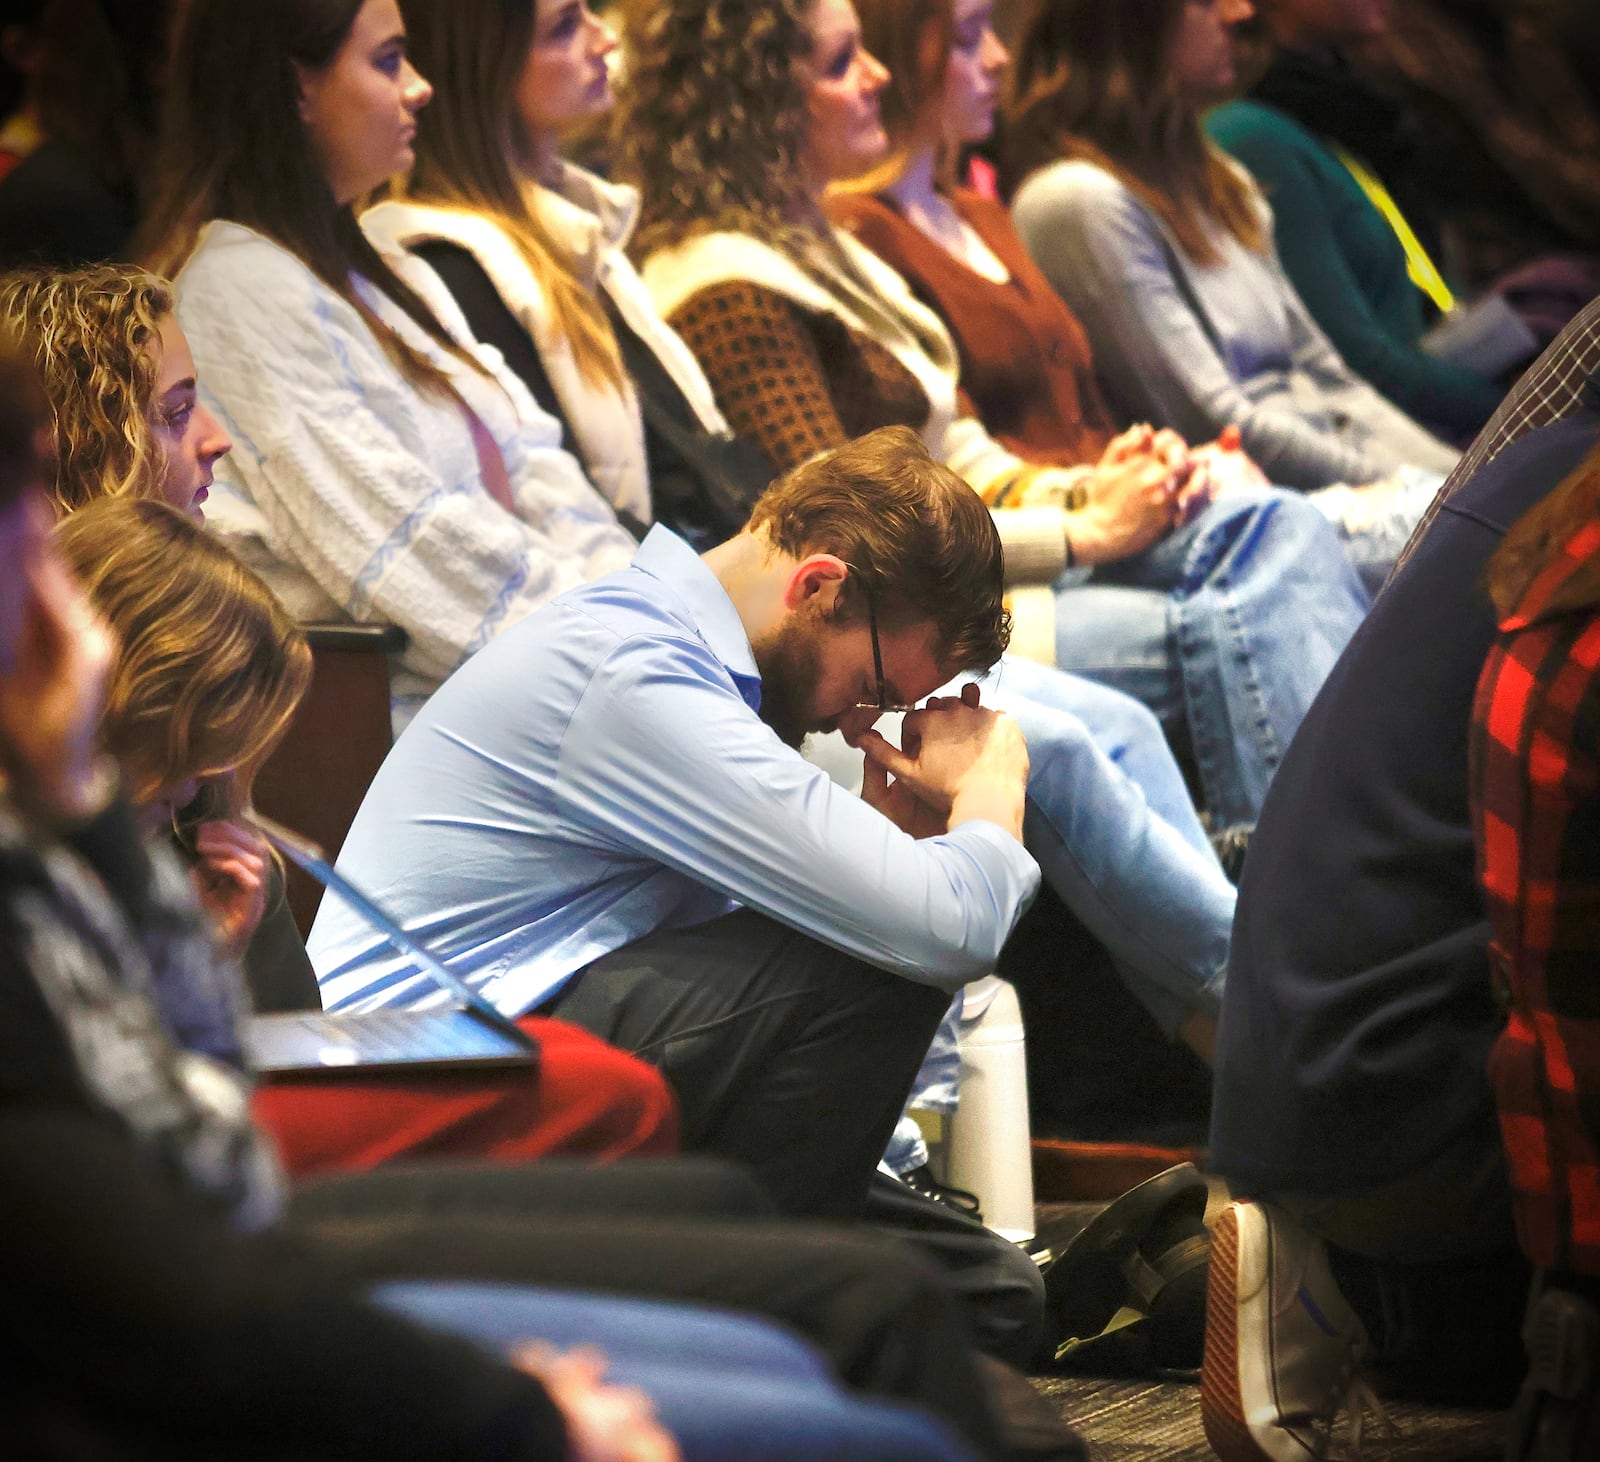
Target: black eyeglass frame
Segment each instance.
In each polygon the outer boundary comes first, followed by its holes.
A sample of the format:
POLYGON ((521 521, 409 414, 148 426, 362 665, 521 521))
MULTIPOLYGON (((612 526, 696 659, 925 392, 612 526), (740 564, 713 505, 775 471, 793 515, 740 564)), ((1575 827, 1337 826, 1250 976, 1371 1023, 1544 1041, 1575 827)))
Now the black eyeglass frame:
POLYGON ((877 617, 875 593, 864 585, 862 591, 866 600, 876 686, 876 701, 857 701, 854 708, 873 710, 881 714, 906 712, 915 708, 912 704, 892 703, 887 698, 877 617))

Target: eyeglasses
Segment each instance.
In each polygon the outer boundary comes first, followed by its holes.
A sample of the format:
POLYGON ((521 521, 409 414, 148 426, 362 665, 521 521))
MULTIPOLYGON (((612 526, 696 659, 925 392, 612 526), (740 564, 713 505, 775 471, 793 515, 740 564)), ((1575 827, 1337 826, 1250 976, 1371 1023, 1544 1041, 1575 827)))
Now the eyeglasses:
POLYGON ((906 712, 915 708, 910 704, 890 702, 886 691, 874 593, 869 590, 864 590, 867 605, 869 630, 872 648, 877 700, 855 702, 855 708, 873 710, 879 713, 906 712))

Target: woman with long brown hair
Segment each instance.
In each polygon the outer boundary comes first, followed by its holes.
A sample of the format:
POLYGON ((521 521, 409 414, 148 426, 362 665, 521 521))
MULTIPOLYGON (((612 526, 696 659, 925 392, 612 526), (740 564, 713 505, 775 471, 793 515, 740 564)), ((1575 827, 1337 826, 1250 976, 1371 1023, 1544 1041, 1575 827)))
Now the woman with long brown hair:
POLYGON ((356 201, 411 164, 416 118, 431 90, 406 60, 404 28, 394 0, 287 0, 262 6, 192 0, 174 57, 148 233, 150 261, 174 277, 179 314, 211 405, 236 443, 213 490, 212 520, 300 616, 392 619, 409 633, 399 692, 414 702, 500 629, 567 586, 627 564, 634 541, 559 442, 559 428, 494 354, 480 349, 440 283, 420 261, 379 249, 360 231, 356 201))
POLYGON ((497 347, 540 404, 561 421, 568 445, 609 500, 643 518, 656 518, 706 546, 736 533, 773 472, 762 454, 733 445, 710 388, 687 348, 659 317, 625 252, 638 212, 638 194, 563 159, 559 148, 574 133, 603 119, 613 103, 609 68, 616 37, 580 0, 403 0, 411 55, 438 88, 418 122, 415 165, 397 197, 365 212, 361 223, 371 236, 419 255, 442 278, 478 339, 497 347))
POLYGON ((1391 556, 1457 455, 1353 375, 1311 319, 1276 261, 1267 206, 1249 176, 1204 140, 1198 114, 1234 82, 1230 28, 1252 12, 1250 0, 1062 0, 1035 7, 1019 42, 1005 125, 1004 157, 1016 228, 1041 270, 1084 324, 1115 409, 1139 413, 1200 441, 1236 423, 1246 451, 1274 481, 1300 490, 1372 483, 1404 468, 1419 469, 1403 487, 1347 504, 1347 518, 1387 520, 1391 556))

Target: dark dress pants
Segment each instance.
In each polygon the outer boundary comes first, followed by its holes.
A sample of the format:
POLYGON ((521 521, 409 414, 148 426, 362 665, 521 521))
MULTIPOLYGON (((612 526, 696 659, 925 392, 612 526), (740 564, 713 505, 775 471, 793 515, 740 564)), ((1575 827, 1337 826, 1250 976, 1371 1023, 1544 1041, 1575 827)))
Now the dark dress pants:
POLYGON ((724 1157, 750 1168, 785 1216, 851 1219, 861 1216, 868 1186, 949 999, 948 993, 879 970, 752 911, 743 910, 693 928, 652 934, 588 966, 540 1011, 574 1023, 660 1068, 679 1097, 684 1150, 724 1157))
POLYGON ((764 1221, 772 1205, 748 1175, 724 1165, 693 1159, 635 1159, 602 1169, 555 1161, 495 1168, 472 1164, 401 1165, 318 1180, 296 1190, 288 1226, 340 1271, 364 1282, 398 1278, 502 1281, 702 1304, 767 1317, 821 1348, 845 1383, 861 1392, 920 1405, 951 1423, 983 1457, 1007 1452, 986 1376, 979 1371, 963 1309, 932 1272, 885 1237, 823 1225, 764 1221))

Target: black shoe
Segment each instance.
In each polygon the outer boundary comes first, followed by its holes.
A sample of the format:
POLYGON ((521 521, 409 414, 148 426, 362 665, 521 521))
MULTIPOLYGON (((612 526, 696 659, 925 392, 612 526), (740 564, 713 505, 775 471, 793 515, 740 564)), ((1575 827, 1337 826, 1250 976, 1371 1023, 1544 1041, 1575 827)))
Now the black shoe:
POLYGON ((900 1182, 920 1195, 951 1208, 981 1224, 982 1220, 978 1196, 969 1191, 949 1186, 939 1181, 933 1174, 929 1165, 925 1164, 899 1175, 900 1182))

